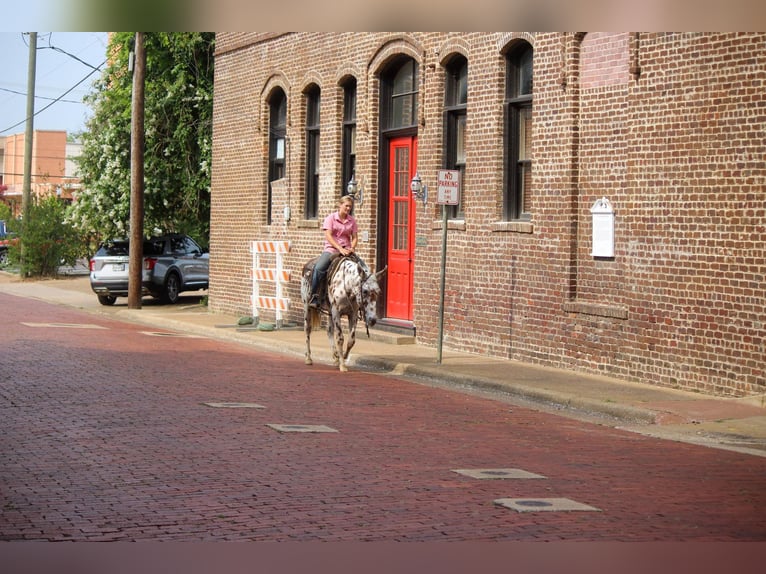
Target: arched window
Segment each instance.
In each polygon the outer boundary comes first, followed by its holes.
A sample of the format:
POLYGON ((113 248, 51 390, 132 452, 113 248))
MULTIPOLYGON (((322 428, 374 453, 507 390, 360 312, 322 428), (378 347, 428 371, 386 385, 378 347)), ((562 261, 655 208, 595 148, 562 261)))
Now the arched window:
POLYGON ((287 99, 282 89, 276 89, 269 100, 270 115, 269 128, 269 162, 267 200, 267 224, 271 225, 272 199, 272 182, 285 176, 286 144, 286 131, 287 99))
POLYGON ((415 61, 409 58, 403 62, 390 79, 386 86, 389 96, 387 104, 385 119, 385 129, 397 129, 415 127, 417 123, 418 87, 418 67, 415 61))
POLYGON ((306 93, 306 162, 304 219, 317 219, 319 188, 319 156, 320 134, 320 90, 315 84, 306 93))
POLYGON ((445 169, 456 170, 460 172, 461 189, 460 194, 460 201, 458 205, 448 207, 448 217, 453 218, 464 218, 463 201, 463 185, 465 173, 466 155, 465 143, 467 110, 467 74, 468 66, 466 58, 462 56, 456 56, 449 63, 446 68, 444 120, 445 154, 445 169))
POLYGON ((344 98, 343 119, 342 142, 342 163, 341 186, 341 196, 346 194, 346 186, 355 174, 356 166, 356 131, 357 123, 356 114, 357 84, 356 79, 352 78, 343 84, 344 98))
POLYGON ((505 136, 505 160, 504 219, 509 220, 530 219, 531 215, 528 211, 528 193, 530 189, 532 168, 531 153, 533 82, 533 49, 527 42, 521 42, 507 53, 506 58, 505 136))

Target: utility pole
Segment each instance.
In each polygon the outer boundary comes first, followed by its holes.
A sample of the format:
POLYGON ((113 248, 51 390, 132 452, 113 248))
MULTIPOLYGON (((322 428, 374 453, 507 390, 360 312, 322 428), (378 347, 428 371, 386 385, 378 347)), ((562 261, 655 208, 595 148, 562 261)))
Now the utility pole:
POLYGON ((146 57, 144 43, 144 33, 136 31, 135 42, 135 63, 133 75, 131 121, 131 185, 130 206, 129 273, 128 307, 132 309, 141 309, 142 301, 143 241, 144 203, 144 103, 146 57))
MULTIPOLYGON (((22 217, 23 227, 27 228, 29 221, 31 194, 31 180, 34 125, 34 109, 37 41, 37 32, 29 32, 28 86, 27 91, 27 104, 23 179, 22 190, 22 217)), ((22 236, 21 251, 21 268, 23 274, 25 259, 26 244, 22 236)))

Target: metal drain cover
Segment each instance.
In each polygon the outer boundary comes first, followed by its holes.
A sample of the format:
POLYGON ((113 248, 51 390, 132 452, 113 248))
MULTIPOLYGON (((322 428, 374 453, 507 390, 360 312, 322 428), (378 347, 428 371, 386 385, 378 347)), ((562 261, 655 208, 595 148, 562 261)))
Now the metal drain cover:
POLYGON ((559 511, 581 511, 602 512, 598 508, 581 503, 565 498, 543 498, 539 499, 531 498, 503 498, 494 500, 495 504, 520 512, 559 511))
POLYGON ((546 477, 541 475, 529 472, 521 469, 511 468, 489 468, 485 469, 454 469, 453 472, 477 479, 545 479, 546 477))
POLYGON ((202 404, 210 407, 219 408, 242 408, 265 409, 266 407, 257 403, 235 402, 206 402, 202 404))
POLYGON ((318 433, 336 433, 340 431, 324 425, 313 425, 291 424, 267 424, 267 426, 280 432, 318 433))

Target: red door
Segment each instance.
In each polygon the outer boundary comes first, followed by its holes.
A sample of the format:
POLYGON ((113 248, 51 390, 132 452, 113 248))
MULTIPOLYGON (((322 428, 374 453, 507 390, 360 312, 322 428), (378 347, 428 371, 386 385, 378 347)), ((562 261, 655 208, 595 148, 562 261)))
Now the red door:
POLYGON ((413 136, 391 139, 389 145, 388 255, 386 317, 396 319, 413 321, 413 292, 415 233, 415 204, 410 191, 410 182, 415 173, 417 150, 417 139, 413 136))

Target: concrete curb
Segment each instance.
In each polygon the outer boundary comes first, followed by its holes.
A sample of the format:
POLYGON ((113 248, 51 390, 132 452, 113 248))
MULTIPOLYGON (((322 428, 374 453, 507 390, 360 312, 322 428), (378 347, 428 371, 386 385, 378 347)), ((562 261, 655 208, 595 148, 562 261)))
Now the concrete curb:
POLYGON ((614 403, 610 403, 545 389, 534 388, 510 382, 500 382, 486 378, 458 373, 452 373, 438 368, 404 363, 367 356, 360 356, 355 359, 355 364, 360 367, 392 373, 441 381, 454 385, 462 385, 488 391, 501 392, 533 402, 589 413, 596 413, 614 418, 628 423, 643 424, 656 424, 658 414, 655 410, 614 403))

